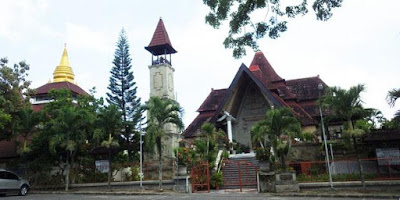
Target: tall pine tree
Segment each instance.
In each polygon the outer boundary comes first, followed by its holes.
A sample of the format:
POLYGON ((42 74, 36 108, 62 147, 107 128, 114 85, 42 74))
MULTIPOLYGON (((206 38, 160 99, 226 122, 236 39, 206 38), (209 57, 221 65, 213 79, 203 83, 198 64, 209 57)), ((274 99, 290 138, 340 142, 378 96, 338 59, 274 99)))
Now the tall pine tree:
POLYGON ((136 94, 137 90, 136 82, 134 82, 134 78, 132 70, 131 59, 129 53, 129 45, 127 39, 126 32, 122 29, 117 43, 117 47, 114 54, 113 66, 111 70, 110 82, 108 88, 110 92, 107 95, 107 102, 110 104, 116 105, 122 114, 123 135, 122 139, 125 140, 126 147, 128 151, 129 161, 133 162, 133 153, 135 144, 137 142, 135 134, 137 126, 143 118, 140 110, 141 100, 136 94))

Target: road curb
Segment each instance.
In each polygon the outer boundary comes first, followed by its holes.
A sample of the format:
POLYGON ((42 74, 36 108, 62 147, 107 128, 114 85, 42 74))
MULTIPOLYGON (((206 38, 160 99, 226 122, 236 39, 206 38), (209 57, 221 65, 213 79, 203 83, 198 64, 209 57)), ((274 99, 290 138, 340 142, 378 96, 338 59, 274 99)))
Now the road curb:
MULTIPOLYGON (((32 191, 31 194, 63 194, 86 195, 166 195, 170 196, 175 195, 191 195, 186 193, 184 194, 169 191, 165 192, 161 192, 143 191, 145 192, 137 191, 67 191, 69 192, 63 191, 32 191)), ((269 196, 290 197, 325 197, 342 198, 340 197, 347 198, 366 198, 387 199, 399 199, 400 195, 384 194, 315 194, 293 193, 284 193, 280 194, 274 193, 257 193, 259 196, 264 194, 269 196)), ((225 195, 229 196, 229 193, 220 195, 224 196, 225 195)))
POLYGON ((178 193, 170 192, 152 192, 148 191, 144 192, 138 191, 31 191, 31 194, 67 194, 86 195, 173 195, 178 193))
POLYGON ((297 193, 283 194, 269 193, 269 195, 276 196, 298 197, 325 197, 342 198, 340 197, 347 198, 369 198, 388 199, 400 199, 400 195, 384 194, 305 194, 297 193))

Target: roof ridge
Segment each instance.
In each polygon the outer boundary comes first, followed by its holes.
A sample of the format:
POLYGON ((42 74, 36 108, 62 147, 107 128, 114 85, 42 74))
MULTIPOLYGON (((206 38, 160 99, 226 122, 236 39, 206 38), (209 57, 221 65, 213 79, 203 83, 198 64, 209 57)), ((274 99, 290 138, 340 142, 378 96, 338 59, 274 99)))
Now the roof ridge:
POLYGON ((285 81, 292 81, 306 79, 319 78, 320 79, 319 75, 315 75, 317 76, 313 76, 301 78, 291 79, 285 81))

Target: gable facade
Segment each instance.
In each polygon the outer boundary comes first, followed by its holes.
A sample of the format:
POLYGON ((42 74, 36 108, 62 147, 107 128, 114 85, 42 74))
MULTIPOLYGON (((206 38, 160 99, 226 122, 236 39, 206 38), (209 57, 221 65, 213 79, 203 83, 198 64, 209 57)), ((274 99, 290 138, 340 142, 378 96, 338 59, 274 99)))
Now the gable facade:
POLYGON ((186 139, 193 139, 201 134, 201 125, 207 122, 210 122, 226 131, 226 122, 218 121, 225 111, 235 118, 232 124, 232 135, 234 140, 241 144, 251 147, 251 136, 250 131, 252 126, 258 121, 264 118, 265 114, 269 109, 278 108, 283 106, 291 109, 294 115, 298 118, 302 125, 304 131, 313 132, 318 132, 319 112, 317 102, 319 97, 318 90, 318 84, 323 84, 324 88, 328 87, 318 76, 291 80, 285 80, 278 75, 269 63, 262 52, 257 52, 254 57, 252 62, 249 67, 242 64, 228 89, 212 90, 209 95, 198 110, 199 114, 188 127, 183 134, 186 139))

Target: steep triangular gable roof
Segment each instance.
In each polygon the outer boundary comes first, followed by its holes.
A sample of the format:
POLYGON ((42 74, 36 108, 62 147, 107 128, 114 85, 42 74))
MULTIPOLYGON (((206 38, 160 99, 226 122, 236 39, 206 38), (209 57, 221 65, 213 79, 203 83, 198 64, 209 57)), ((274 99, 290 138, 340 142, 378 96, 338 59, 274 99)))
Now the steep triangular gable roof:
POLYGON ((274 106, 279 107, 283 106, 281 102, 278 100, 276 98, 269 89, 268 89, 262 84, 258 78, 256 78, 254 74, 249 70, 245 64, 242 64, 239 69, 232 82, 227 90, 223 99, 221 103, 218 107, 216 112, 214 116, 210 121, 216 121, 219 113, 221 113, 222 110, 227 102, 231 97, 233 92, 233 89, 236 88, 239 83, 240 78, 245 75, 246 75, 256 84, 263 94, 267 96, 268 99, 272 102, 274 106))

